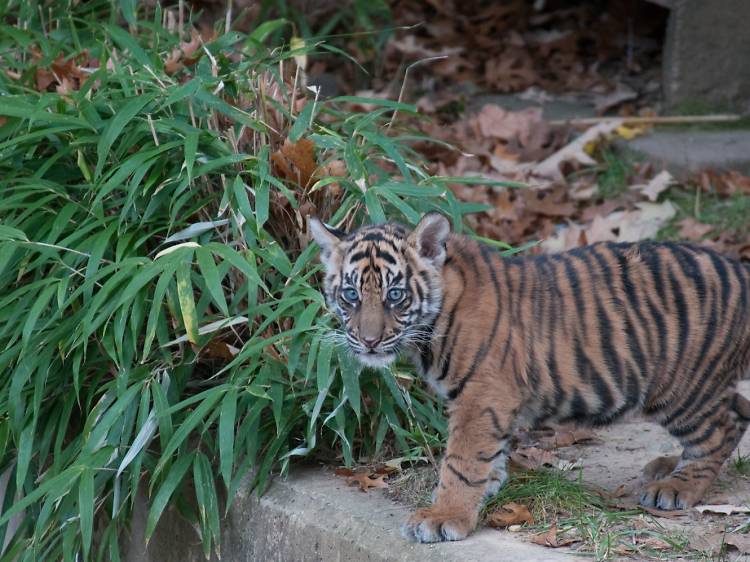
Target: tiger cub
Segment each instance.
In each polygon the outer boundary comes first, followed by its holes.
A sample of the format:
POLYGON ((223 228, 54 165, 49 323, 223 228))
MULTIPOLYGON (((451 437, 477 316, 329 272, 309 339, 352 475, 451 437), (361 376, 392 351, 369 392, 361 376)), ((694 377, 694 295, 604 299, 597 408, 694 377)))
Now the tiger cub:
POLYGON ((351 351, 367 366, 386 366, 404 351, 432 388, 447 399, 449 436, 432 507, 416 511, 402 528, 406 538, 426 543, 465 538, 475 527, 482 500, 503 485, 510 436, 515 428, 547 421, 572 421, 607 425, 633 409, 665 427, 685 447, 680 457, 660 457, 645 467, 649 481, 639 498, 642 505, 667 510, 687 508, 699 501, 742 436, 750 419, 750 402, 738 394, 734 387, 750 366, 750 267, 704 248, 674 243, 601 243, 552 256, 504 257, 473 239, 451 234, 449 220, 437 213, 429 213, 412 232, 397 224, 371 225, 345 235, 311 218, 310 232, 319 245, 326 272, 324 286, 327 302, 343 322, 351 351))

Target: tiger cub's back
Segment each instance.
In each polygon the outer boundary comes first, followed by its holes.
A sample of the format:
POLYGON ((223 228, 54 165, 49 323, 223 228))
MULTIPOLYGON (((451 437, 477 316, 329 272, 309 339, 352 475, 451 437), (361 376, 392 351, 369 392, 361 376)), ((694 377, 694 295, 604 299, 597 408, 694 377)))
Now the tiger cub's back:
POLYGON ((448 331, 461 327, 466 333, 462 339, 444 335, 454 345, 436 344, 437 363, 443 365, 438 377, 451 371, 466 374, 442 379, 445 394, 454 400, 472 379, 471 361, 483 349, 491 349, 499 372, 512 373, 516 383, 534 393, 527 397, 548 402, 535 405, 557 417, 605 423, 640 405, 647 414, 665 416, 688 403, 712 401, 728 378, 742 377, 750 361, 750 268, 707 249, 677 243, 598 244, 551 256, 504 258, 462 238, 449 242, 446 266, 446 308, 443 320, 448 331), (454 358, 456 346, 460 341, 464 360, 454 358), (451 293, 461 293, 457 303, 452 301, 451 293))

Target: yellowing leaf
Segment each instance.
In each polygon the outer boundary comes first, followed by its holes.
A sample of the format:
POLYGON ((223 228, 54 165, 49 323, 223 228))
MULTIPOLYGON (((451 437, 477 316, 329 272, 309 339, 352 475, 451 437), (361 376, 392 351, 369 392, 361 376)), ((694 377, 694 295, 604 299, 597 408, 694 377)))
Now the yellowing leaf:
POLYGON ((177 293, 183 320, 187 334, 187 338, 190 343, 197 344, 198 338, 198 324, 195 305, 192 283, 190 279, 190 266, 187 264, 181 264, 178 268, 176 274, 177 293))
POLYGON ((636 137, 644 133, 647 129, 647 127, 634 127, 622 125, 615 130, 617 135, 626 140, 631 140, 636 137))

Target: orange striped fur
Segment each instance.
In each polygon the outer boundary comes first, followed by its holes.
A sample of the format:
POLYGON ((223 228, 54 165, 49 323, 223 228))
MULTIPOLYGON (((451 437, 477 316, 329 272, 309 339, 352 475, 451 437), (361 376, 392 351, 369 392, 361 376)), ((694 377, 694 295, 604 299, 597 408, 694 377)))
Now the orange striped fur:
POLYGON ((750 403, 736 392, 736 383, 750 367, 750 267, 706 249, 678 243, 597 244, 557 255, 506 258, 472 239, 451 234, 447 218, 430 212, 412 232, 393 224, 367 226, 345 236, 311 218, 311 229, 326 268, 325 291, 329 306, 342 318, 348 344, 363 364, 385 366, 400 353, 407 353, 430 386, 448 399, 449 437, 432 508, 418 510, 404 526, 406 537, 421 542, 461 540, 475 528, 482 500, 503 485, 509 438, 515 429, 554 420, 606 425, 633 410, 664 426, 685 447, 681 456, 656 459, 645 468, 650 481, 641 494, 641 504, 667 510, 690 507, 699 501, 742 436, 750 419, 750 403))

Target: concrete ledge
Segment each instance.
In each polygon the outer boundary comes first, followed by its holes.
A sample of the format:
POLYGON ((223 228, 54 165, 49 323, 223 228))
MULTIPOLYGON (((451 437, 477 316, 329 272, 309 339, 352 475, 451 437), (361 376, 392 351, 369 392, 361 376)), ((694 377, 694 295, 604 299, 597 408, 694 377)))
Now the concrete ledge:
POLYGON ((697 131, 683 130, 661 130, 657 129, 630 141, 615 141, 618 147, 635 152, 640 157, 653 163, 657 169, 665 168, 677 175, 682 176, 705 169, 726 170, 736 170, 743 173, 750 173, 750 130, 697 131))
MULTIPOLYGON (((564 561, 580 560, 580 556, 531 544, 508 532, 484 529, 462 542, 425 545, 408 543, 400 535, 400 526, 409 513, 407 509, 395 504, 377 490, 366 494, 346 486, 343 480, 322 469, 301 469, 286 480, 276 480, 266 495, 259 499, 255 495, 244 492, 236 499, 223 525, 221 562, 311 562, 315 561, 412 562, 564 561)), ((136 513, 126 561, 131 562, 190 562, 204 560, 197 533, 173 512, 166 513, 147 550, 143 549, 143 530, 146 509, 140 501, 140 513, 136 513)))

